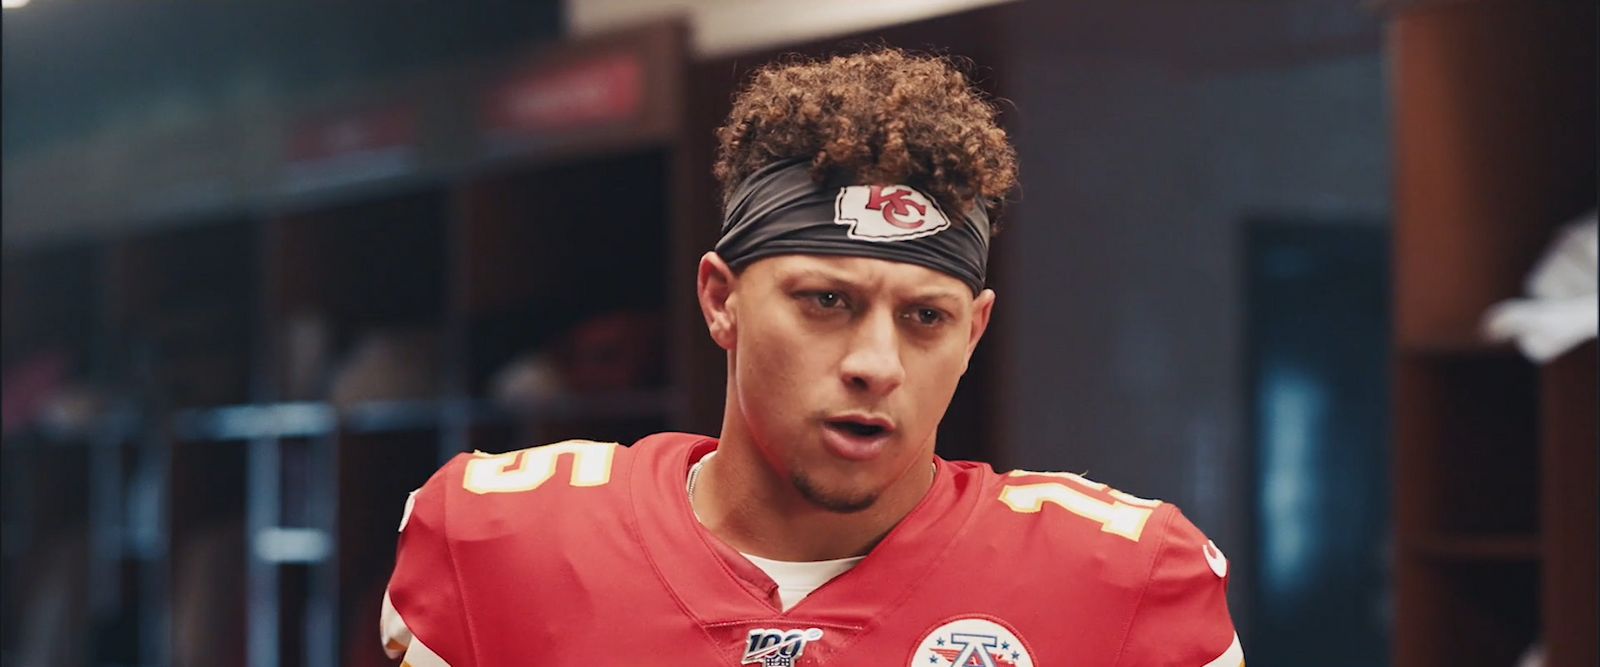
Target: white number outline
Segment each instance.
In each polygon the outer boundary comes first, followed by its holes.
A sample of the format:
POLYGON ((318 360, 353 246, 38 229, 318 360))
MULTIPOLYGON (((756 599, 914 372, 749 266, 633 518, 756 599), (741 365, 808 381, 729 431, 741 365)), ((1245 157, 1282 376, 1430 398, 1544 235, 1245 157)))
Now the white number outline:
POLYGON ((513 493, 534 490, 555 476, 559 456, 571 454, 572 460, 569 484, 575 487, 592 487, 604 485, 610 481, 612 466, 618 443, 583 440, 569 440, 501 454, 481 454, 467 463, 463 478, 463 487, 474 494, 513 493))
POLYGON ((1009 473, 1012 477, 1041 476, 1065 479, 1084 487, 1110 495, 1114 500, 1110 502, 1094 497, 1066 483, 1052 481, 1032 484, 1008 485, 1002 489, 999 500, 1018 513, 1039 513, 1046 503, 1054 504, 1072 513, 1100 524, 1103 531, 1137 542, 1147 522, 1161 502, 1130 495, 1072 473, 1019 471, 1009 473))

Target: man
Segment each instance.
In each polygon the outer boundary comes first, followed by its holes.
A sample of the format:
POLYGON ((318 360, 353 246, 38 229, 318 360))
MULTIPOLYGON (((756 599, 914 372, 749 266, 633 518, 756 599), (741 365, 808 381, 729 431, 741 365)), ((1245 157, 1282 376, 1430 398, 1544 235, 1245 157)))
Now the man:
POLYGON ((727 399, 721 438, 661 433, 632 445, 571 441, 500 455, 460 455, 409 500, 386 604, 382 631, 391 654, 416 667, 502 665, 825 666, 1241 665, 1243 658, 1226 609, 1227 561, 1173 506, 1130 496, 1068 473, 995 473, 986 465, 935 457, 935 430, 990 319, 996 295, 984 287, 991 209, 1015 184, 1015 155, 987 105, 945 61, 882 50, 822 61, 773 65, 754 75, 721 131, 716 173, 726 190, 722 239, 700 262, 696 289, 711 338, 728 353, 727 399))

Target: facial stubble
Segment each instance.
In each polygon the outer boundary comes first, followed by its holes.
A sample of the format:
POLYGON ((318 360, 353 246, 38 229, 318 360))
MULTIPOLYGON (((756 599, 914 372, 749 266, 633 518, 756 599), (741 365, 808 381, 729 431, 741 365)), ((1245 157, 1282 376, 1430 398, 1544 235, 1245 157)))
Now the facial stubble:
POLYGON ((807 477, 797 471, 791 475, 791 482, 806 500, 816 506, 831 512, 841 514, 853 514, 870 508, 878 500, 878 494, 870 492, 854 497, 828 493, 819 488, 807 477))

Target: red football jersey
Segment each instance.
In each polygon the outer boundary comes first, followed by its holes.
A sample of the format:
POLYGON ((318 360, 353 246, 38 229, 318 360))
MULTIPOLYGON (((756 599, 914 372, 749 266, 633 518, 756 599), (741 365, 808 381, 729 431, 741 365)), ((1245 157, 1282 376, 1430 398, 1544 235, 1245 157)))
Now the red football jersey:
POLYGON ((937 475, 929 494, 860 564, 817 589, 788 612, 782 612, 775 584, 759 569, 705 530, 693 515, 684 486, 690 466, 718 445, 711 437, 660 433, 630 447, 576 440, 499 455, 465 454, 454 458, 408 501, 396 566, 386 595, 383 628, 385 647, 414 667, 495 665, 705 667, 715 665, 985 667, 1177 665, 1239 667, 1244 659, 1226 607, 1227 564, 1221 553, 1172 505, 1135 498, 1071 474, 1015 472, 1001 476, 984 464, 936 459, 937 475))

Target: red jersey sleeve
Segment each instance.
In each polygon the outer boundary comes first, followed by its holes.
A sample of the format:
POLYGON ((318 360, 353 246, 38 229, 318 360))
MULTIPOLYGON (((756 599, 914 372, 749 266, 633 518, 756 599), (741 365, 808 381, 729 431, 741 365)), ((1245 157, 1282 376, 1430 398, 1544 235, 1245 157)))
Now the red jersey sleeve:
POLYGON ((1116 663, 1119 667, 1158 665, 1206 667, 1242 667, 1245 659, 1227 608, 1228 563, 1222 552, 1171 504, 1162 508, 1161 543, 1116 663))
POLYGON ((459 580, 446 531, 446 505, 453 491, 461 486, 463 457, 458 456, 440 470, 421 488, 411 494, 402 517, 396 564, 385 594, 381 622, 382 641, 389 656, 413 667, 470 667, 475 664, 466 616, 460 593, 459 580))

